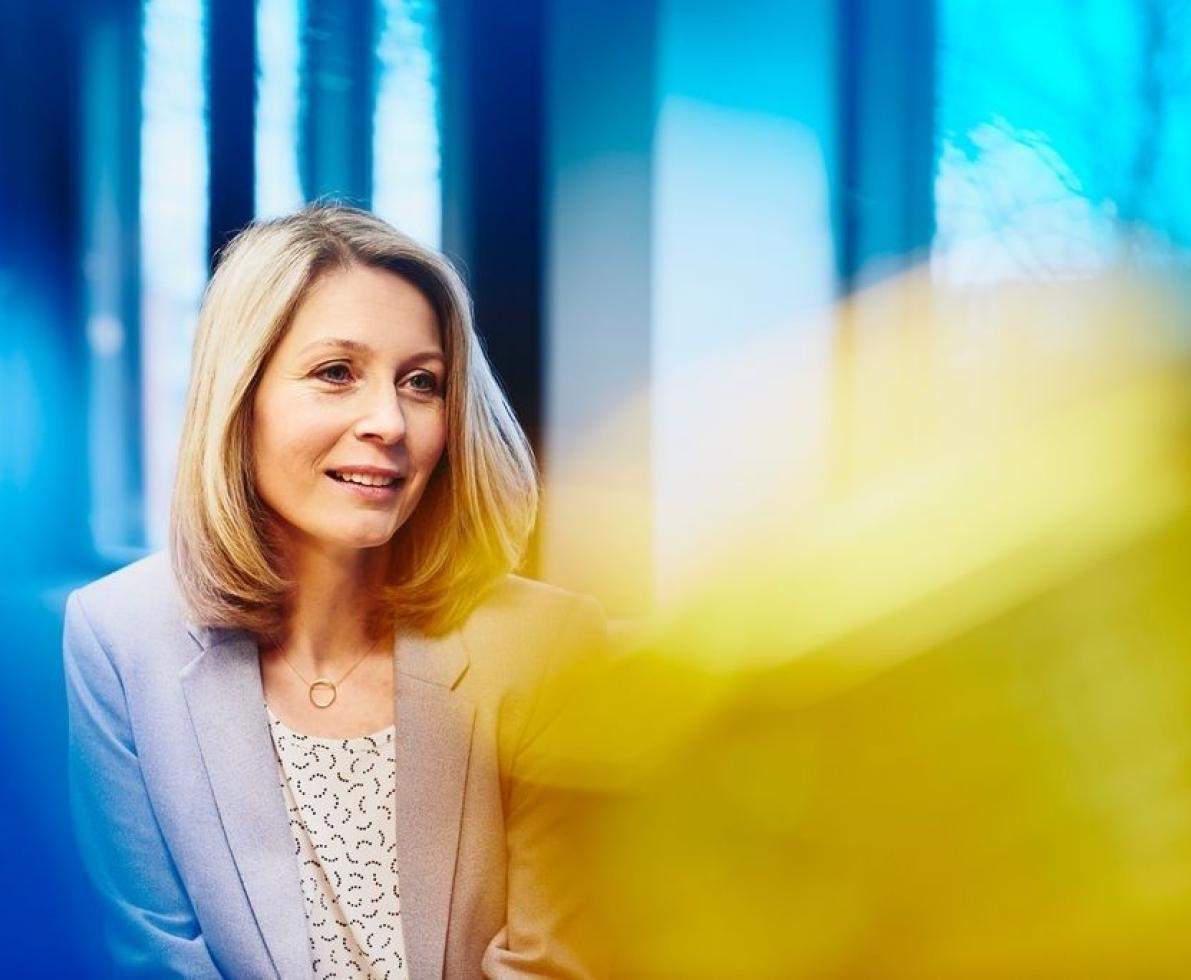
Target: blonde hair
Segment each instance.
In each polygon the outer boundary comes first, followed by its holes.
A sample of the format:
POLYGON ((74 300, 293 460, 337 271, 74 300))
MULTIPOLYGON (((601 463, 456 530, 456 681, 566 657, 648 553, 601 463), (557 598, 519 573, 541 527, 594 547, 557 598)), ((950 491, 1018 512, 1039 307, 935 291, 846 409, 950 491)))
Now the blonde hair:
POLYGON ((521 560, 536 513, 538 492, 532 451, 490 368, 474 329, 469 295, 451 263, 369 213, 344 206, 318 204, 286 217, 249 226, 228 246, 207 289, 199 319, 172 503, 170 536, 173 567, 188 614, 196 624, 247 629, 264 641, 281 638, 291 588, 271 539, 271 519, 254 486, 251 431, 253 398, 263 369, 307 291, 324 274, 356 265, 391 271, 421 290, 435 310, 447 363, 446 401, 447 447, 418 507, 390 542, 390 573, 380 607, 396 621, 434 634, 448 631, 462 620, 494 581, 511 571, 521 560))

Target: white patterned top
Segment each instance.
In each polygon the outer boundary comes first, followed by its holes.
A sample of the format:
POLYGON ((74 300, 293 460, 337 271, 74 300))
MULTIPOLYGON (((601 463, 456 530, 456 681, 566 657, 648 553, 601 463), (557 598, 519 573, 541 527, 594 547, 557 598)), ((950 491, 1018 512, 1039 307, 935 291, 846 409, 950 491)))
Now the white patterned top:
POLYGON ((369 736, 347 739, 326 739, 298 733, 284 725, 269 709, 270 729, 279 762, 280 781, 287 805, 305 904, 315 978, 364 978, 380 980, 407 980, 401 916, 395 840, 394 805, 396 768, 393 726, 369 736))

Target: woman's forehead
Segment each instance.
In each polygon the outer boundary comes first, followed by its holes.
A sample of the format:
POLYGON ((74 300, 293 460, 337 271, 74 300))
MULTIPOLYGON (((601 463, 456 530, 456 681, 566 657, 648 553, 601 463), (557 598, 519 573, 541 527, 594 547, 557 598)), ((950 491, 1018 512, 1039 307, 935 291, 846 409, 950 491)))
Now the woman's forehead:
POLYGON ((289 354, 300 356, 318 348, 335 347, 360 355, 408 354, 411 347, 427 353, 442 353, 442 342, 436 314, 430 302, 419 288, 395 273, 369 267, 354 266, 327 273, 312 285, 295 309, 282 344, 289 354))

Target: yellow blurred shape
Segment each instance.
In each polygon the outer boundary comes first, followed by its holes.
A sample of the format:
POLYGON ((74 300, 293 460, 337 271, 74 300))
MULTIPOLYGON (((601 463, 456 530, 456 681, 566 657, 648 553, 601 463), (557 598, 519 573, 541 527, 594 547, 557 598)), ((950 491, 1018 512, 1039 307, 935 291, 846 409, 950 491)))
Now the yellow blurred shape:
POLYGON ((1188 311, 1164 285, 1123 279, 1011 290, 981 298, 981 317, 974 321, 970 298, 946 296, 916 275, 865 294, 843 310, 826 485, 784 516, 731 514, 691 594, 650 626, 634 649, 576 684, 554 731, 537 746, 542 778, 588 799, 592 844, 557 872, 595 882, 622 977, 868 978, 1171 978, 1191 975, 1191 543, 1191 382, 1181 330, 1188 311))

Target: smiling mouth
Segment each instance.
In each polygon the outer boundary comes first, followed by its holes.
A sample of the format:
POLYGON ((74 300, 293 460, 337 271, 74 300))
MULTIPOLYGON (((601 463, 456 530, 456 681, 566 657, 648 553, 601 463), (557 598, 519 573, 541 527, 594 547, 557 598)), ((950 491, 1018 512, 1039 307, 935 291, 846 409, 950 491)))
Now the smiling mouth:
POLYGON ((356 474, 345 474, 329 470, 327 475, 338 482, 356 486, 372 488, 393 488, 403 481, 401 477, 385 477, 356 474))

